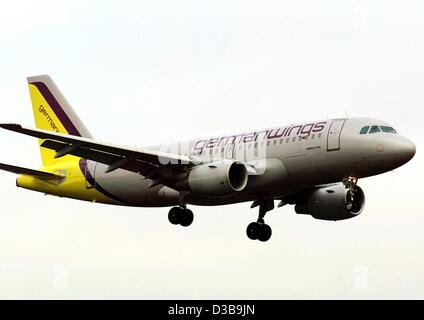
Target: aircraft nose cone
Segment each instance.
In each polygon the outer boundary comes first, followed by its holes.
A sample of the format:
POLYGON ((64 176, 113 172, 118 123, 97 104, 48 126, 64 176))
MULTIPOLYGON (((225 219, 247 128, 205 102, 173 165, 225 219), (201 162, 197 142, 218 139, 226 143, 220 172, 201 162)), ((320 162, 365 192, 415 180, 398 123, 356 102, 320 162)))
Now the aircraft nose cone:
POLYGON ((397 145, 398 150, 397 150, 399 155, 403 158, 403 160, 405 163, 412 159, 414 156, 416 152, 416 147, 414 143, 410 140, 406 138, 402 139, 402 142, 397 145))
POLYGON ((415 144, 412 141, 405 137, 399 137, 401 138, 393 142, 393 143, 391 147, 392 153, 394 157, 393 160, 397 159, 401 164, 405 164, 406 163, 414 157, 416 150, 415 144))

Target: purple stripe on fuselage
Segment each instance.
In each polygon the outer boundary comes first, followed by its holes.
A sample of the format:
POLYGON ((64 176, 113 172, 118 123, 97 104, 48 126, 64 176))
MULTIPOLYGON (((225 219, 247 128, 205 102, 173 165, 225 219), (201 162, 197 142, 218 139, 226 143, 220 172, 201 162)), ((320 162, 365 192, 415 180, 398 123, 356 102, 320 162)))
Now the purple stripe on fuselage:
POLYGON ((74 125, 65 112, 58 102, 49 89, 44 83, 40 82, 33 82, 32 84, 36 86, 44 98, 65 128, 70 135, 81 136, 80 132, 78 130, 74 125))
POLYGON ((87 160, 85 159, 80 159, 79 162, 79 166, 81 171, 85 177, 88 183, 92 186, 97 190, 107 197, 108 197, 118 202, 124 203, 128 205, 132 205, 130 203, 114 195, 99 185, 95 180, 95 179, 87 168, 87 160))

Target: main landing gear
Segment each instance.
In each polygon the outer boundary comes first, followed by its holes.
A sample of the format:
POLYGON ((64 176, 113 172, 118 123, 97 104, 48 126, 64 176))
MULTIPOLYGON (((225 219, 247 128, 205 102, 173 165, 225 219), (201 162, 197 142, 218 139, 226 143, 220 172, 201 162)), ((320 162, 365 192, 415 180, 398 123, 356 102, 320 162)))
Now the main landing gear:
POLYGON ((172 224, 176 225, 180 225, 186 227, 190 226, 193 222, 194 218, 193 212, 185 207, 181 206, 182 207, 172 207, 169 212, 168 215, 168 219, 172 224))
POLYGON ((268 241, 272 234, 272 230, 269 225, 265 224, 264 217, 266 213, 274 208, 274 201, 271 199, 267 200, 261 201, 256 201, 252 204, 252 208, 259 205, 259 216, 257 222, 253 222, 249 224, 246 230, 247 237, 252 240, 258 240, 264 242, 268 241))

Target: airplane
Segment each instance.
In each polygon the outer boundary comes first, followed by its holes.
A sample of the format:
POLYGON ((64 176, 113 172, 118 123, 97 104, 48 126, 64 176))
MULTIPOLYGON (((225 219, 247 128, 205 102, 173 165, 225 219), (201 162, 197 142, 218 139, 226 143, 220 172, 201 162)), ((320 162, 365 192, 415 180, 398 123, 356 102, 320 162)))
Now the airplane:
POLYGON ((192 224, 195 215, 186 205, 215 206, 246 202, 252 202, 251 208, 259 207, 258 219, 247 226, 246 233, 249 239, 265 242, 269 240, 272 234, 271 227, 264 222, 265 214, 274 209, 274 201, 279 201, 278 207, 293 205, 297 214, 309 215, 316 219, 338 221, 356 217, 364 210, 365 194, 357 184, 359 179, 376 175, 398 168, 413 158, 417 149, 413 142, 399 133, 388 123, 379 119, 350 117, 320 120, 221 136, 215 136, 189 141, 139 148, 123 146, 95 140, 48 74, 27 78, 35 122, 35 128, 9 123, 0 124, 1 128, 37 138, 39 143, 43 168, 36 170, 0 163, 0 169, 17 174, 16 186, 51 195, 107 204, 140 207, 171 207, 168 213, 169 223, 186 227, 192 224))

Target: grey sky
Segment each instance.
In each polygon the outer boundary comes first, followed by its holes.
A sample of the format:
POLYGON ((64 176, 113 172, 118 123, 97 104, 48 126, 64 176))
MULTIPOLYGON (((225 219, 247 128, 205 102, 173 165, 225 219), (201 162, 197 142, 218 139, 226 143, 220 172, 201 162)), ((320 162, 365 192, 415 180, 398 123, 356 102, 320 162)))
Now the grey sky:
MULTIPOLYGON (((51 197, 16 188, 13 175, 0 171, 0 191, 2 195, 0 214, 0 298, 423 298, 424 238, 424 206, 422 200, 423 159, 420 150, 423 145, 424 57, 424 3, 419 1, 69 1, 1 1, 0 24, 0 94, 2 105, 1 122, 17 122, 32 126, 33 120, 25 76, 46 73, 51 75, 95 137, 105 141, 141 146, 188 138, 346 115, 383 118, 417 144, 417 155, 410 163, 393 172, 359 181, 367 196, 366 210, 356 219, 334 223, 296 215, 291 206, 275 210, 267 215, 267 221, 273 228, 273 238, 266 244, 249 241, 245 235, 245 226, 256 218, 256 210, 251 210, 248 203, 223 207, 194 207, 195 221, 189 229, 176 228, 167 221, 167 209, 111 207, 51 197)), ((2 162, 37 168, 41 164, 35 139, 1 131, 2 162)))

